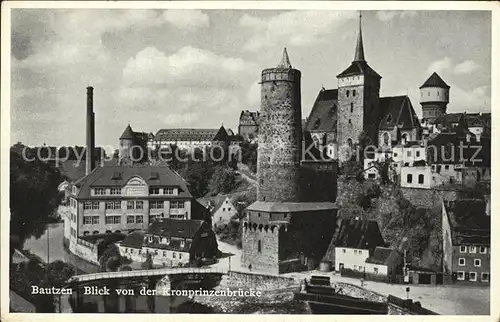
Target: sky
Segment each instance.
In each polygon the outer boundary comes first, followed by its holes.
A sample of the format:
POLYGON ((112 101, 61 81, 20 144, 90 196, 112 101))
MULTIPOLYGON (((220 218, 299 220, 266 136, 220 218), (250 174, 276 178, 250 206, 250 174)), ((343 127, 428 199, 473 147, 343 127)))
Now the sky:
MULTIPOLYGON (((94 86, 94 109, 96 121, 96 146, 117 145, 119 137, 129 122, 134 131, 155 132, 162 128, 217 128, 222 125, 236 132, 240 111, 260 109, 260 89, 259 80, 262 69, 275 67, 281 59, 283 48, 287 48, 292 66, 302 71, 302 116, 307 117, 322 86, 328 89, 337 87, 337 75, 350 65, 354 57, 359 15, 357 11, 252 10, 177 10, 37 9, 13 9, 12 13, 11 64, 11 143, 21 142, 28 145, 85 145, 86 86, 94 86)), ((451 86, 448 112, 491 112, 491 13, 487 11, 363 11, 363 34, 365 57, 370 66, 382 75, 380 96, 409 95, 417 115, 421 116, 419 88, 434 70, 451 86)))

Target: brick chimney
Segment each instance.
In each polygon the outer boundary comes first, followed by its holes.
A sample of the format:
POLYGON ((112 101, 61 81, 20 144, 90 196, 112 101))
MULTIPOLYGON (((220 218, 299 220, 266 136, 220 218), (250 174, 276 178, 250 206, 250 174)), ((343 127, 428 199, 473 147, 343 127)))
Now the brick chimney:
POLYGON ((86 176, 95 168, 95 157, 94 153, 95 147, 95 117, 93 109, 93 87, 89 86, 87 88, 87 104, 86 127, 86 176))

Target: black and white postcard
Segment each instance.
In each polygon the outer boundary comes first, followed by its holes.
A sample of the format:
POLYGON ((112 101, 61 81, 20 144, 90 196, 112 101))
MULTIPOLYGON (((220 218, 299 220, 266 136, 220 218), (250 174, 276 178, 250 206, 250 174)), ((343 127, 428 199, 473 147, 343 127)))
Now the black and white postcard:
POLYGON ((339 319, 360 315, 481 316, 486 322, 500 315, 495 303, 495 233, 495 172, 493 168, 498 98, 498 8, 494 3, 276 2, 14 2, 2 2, 2 321, 29 321, 35 318, 89 318, 106 319, 120 314, 145 320, 152 314, 196 315, 258 314, 262 317, 329 315, 339 319))

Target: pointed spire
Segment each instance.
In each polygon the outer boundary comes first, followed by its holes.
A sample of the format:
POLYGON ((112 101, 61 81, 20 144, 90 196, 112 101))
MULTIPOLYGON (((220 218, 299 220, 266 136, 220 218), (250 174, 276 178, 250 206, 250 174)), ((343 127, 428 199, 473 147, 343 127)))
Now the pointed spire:
POLYGON ((287 51, 285 46, 283 53, 283 55, 281 61, 278 65, 278 68, 292 68, 287 51))
POLYGON ((362 15, 360 10, 359 15, 359 31, 356 46, 355 56, 354 61, 365 61, 364 52, 363 42, 362 37, 362 15))
POLYGON ((120 135, 120 140, 122 139, 126 139, 130 140, 134 139, 134 133, 129 123, 128 125, 121 136, 120 135))

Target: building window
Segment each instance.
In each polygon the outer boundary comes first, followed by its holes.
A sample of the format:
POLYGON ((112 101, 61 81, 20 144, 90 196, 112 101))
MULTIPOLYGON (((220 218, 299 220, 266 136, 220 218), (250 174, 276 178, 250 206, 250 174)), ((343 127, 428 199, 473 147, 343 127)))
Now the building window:
POLYGON ((376 267, 374 267, 374 273, 377 274, 378 274, 378 268, 376 267))
POLYGON ((356 95, 356 90, 353 90, 353 97, 357 96, 356 95))
POLYGON ((424 176, 423 174, 419 174, 418 178, 418 182, 419 184, 423 184, 424 182, 424 176))
POLYGON ((470 272, 469 275, 469 280, 472 281, 477 281, 477 273, 475 272, 470 272))
POLYGON ((449 170, 449 165, 445 165, 444 169, 445 167, 445 170, 449 170))
POLYGON ((181 240, 180 242, 180 246, 181 248, 185 247, 185 240, 181 240))
POLYGON ((164 207, 164 202, 161 200, 153 200, 151 201, 150 202, 150 209, 163 209, 164 207))
POLYGON ((458 265, 461 266, 465 266, 466 264, 466 259, 464 258, 459 258, 459 262, 458 265))
POLYGON ((88 210, 92 209, 92 203, 90 202, 84 202, 84 210, 88 210))
POLYGON ((486 254, 487 252, 487 248, 483 246, 481 246, 480 249, 480 253, 482 254, 486 254))
POLYGON ((142 215, 139 215, 135 216, 135 223, 143 223, 143 217, 142 215))
POLYGON ((134 221, 135 217, 133 216, 127 216, 127 224, 131 224, 135 223, 135 219, 134 221))
POLYGON ((182 259, 182 253, 179 253, 179 259, 182 259))
POLYGON ((465 272, 463 271, 457 271, 457 280, 465 280, 465 272))
POLYGON ((257 251, 260 252, 261 252, 261 245, 262 247, 261 242, 259 239, 257 247, 258 248, 257 251))
POLYGON ((109 201, 105 203, 105 209, 109 210, 109 209, 113 210, 117 209, 121 209, 121 203, 119 201, 113 202, 115 201, 109 201))
POLYGON ((398 155, 395 151, 393 154, 394 157, 397 157, 398 155))
POLYGON ((136 201, 135 208, 138 209, 143 209, 143 201, 136 201))
POLYGON ((481 259, 474 259, 474 266, 477 267, 481 267, 481 259))
POLYGON ((351 119, 349 119, 348 122, 349 124, 353 124, 351 122, 351 119))
POLYGON ((407 174, 407 183, 412 183, 412 174, 407 174))
POLYGON ((184 201, 174 200, 172 202, 171 200, 170 207, 172 209, 183 209, 184 207, 184 201))
POLYGON ((383 141, 385 145, 389 145, 390 140, 390 136, 389 133, 385 132, 383 135, 383 141))
POLYGON ((168 195, 173 195, 174 193, 174 188, 172 187, 165 187, 167 188, 163 188, 163 194, 168 195))
POLYGON ((173 258, 176 258, 176 252, 173 252, 173 258))
POLYGON ((469 246, 469 253, 476 253, 476 247, 474 246, 469 246))
POLYGON ((416 151, 416 157, 420 157, 420 151, 416 151))
POLYGON ((343 253, 346 253, 346 249, 342 249, 343 253))
POLYGON ((105 189, 103 188, 95 188, 94 191, 94 195, 105 195, 105 189))
POLYGON ((353 103, 351 103, 350 108, 350 112, 353 113, 354 106, 353 103))
POLYGON ((106 216, 105 223, 108 224, 120 224, 121 220, 121 216, 106 216))
POLYGON ((353 265, 353 269, 356 270, 358 269, 358 266, 357 265, 353 265))
POLYGON ((92 224, 94 225, 99 224, 99 216, 92 216, 92 224))
POLYGON ((113 195, 121 195, 121 188, 111 188, 110 190, 110 194, 113 195))
POLYGON ((346 90, 346 97, 349 97, 350 91, 348 90, 346 90))
POLYGON ((83 222, 84 225, 88 225, 92 224, 92 217, 90 216, 84 216, 83 219, 84 219, 83 222))
POLYGON ((460 246, 460 253, 466 253, 467 251, 467 246, 460 246))
POLYGON ((484 282, 488 282, 489 280, 489 273, 481 273, 481 281, 484 282))
POLYGON ((160 189, 158 188, 150 188, 149 191, 150 194, 153 195, 159 195, 160 193, 160 189))
POLYGON ((134 201, 127 201, 127 209, 134 209, 134 201))
POLYGON ((411 151, 407 151, 407 157, 411 157, 411 151))

